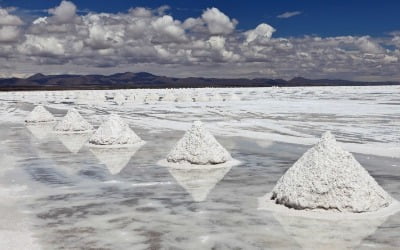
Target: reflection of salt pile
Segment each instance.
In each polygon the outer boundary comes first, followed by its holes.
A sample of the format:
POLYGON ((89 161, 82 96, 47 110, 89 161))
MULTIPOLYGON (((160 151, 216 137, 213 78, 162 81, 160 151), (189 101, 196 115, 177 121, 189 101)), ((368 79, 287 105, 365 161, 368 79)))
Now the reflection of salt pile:
POLYGON ((200 121, 195 121, 190 130, 186 132, 182 139, 180 139, 176 145, 167 157, 167 163, 180 164, 209 165, 223 164, 225 163, 234 161, 228 151, 218 143, 218 141, 205 129, 200 121))
POLYGON ((71 108, 64 117, 54 128, 54 130, 58 132, 71 133, 82 133, 87 132, 93 130, 93 129, 92 125, 85 120, 79 113, 78 111, 73 108, 71 108))
POLYGON ((331 133, 327 132, 322 137, 318 144, 304 154, 280 179, 273 190, 271 198, 275 203, 284 205, 290 208, 301 209, 321 209, 343 211, 357 213, 376 211, 389 206, 393 200, 376 182, 369 174, 356 160, 350 153, 345 151, 339 146, 331 133))
POLYGON ((52 131, 55 124, 55 122, 45 122, 43 123, 30 123, 26 124, 26 128, 31 132, 33 136, 39 140, 43 140, 47 138, 51 131, 52 131))
POLYGON ((67 134, 63 133, 61 133, 57 135, 57 137, 62 143, 70 152, 75 154, 79 152, 79 151, 88 140, 90 138, 91 134, 92 133, 71 133, 67 134))
POLYGON ((192 197, 194 201, 199 202, 206 200, 209 193, 215 186, 219 181, 221 181, 231 168, 231 166, 226 166, 226 167, 202 169, 196 168, 192 169, 188 168, 175 168, 171 167, 167 169, 176 180, 192 197))
POLYGON ((119 173, 129 162, 131 158, 137 151, 142 145, 140 144, 137 146, 132 147, 112 148, 103 148, 91 147, 90 150, 96 157, 97 159, 107 167, 110 172, 110 173, 114 175, 119 173))
POLYGON ((26 117, 25 122, 30 123, 53 122, 55 121, 55 120, 54 116, 43 107, 44 106, 39 105, 34 108, 30 114, 26 117))
POLYGON ((109 119, 101 125, 98 129, 90 139, 89 142, 90 146, 108 146, 119 147, 130 146, 138 144, 143 142, 140 137, 136 135, 134 131, 129 128, 128 124, 123 121, 118 115, 110 115, 109 119))
POLYGON ((340 220, 324 220, 300 217, 283 215, 278 213, 273 213, 273 215, 278 221, 289 235, 304 249, 355 249, 361 244, 362 240, 370 235, 374 234, 378 227, 385 222, 386 218, 380 218, 356 220, 352 220, 350 221, 346 219, 340 220))

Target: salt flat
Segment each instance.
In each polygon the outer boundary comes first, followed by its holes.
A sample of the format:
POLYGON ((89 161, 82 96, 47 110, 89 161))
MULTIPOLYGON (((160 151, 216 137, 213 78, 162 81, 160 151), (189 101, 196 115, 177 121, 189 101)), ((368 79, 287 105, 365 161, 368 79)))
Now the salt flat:
POLYGON ((74 248, 133 249, 161 248, 184 249, 234 248, 255 249, 265 248, 280 249, 318 248, 336 245, 342 248, 375 249, 395 249, 400 247, 400 215, 396 214, 384 220, 373 220, 347 225, 345 221, 333 224, 316 220, 301 221, 258 210, 257 198, 269 193, 278 179, 317 139, 326 129, 333 132, 343 147, 355 153, 355 156, 385 190, 396 199, 400 200, 399 168, 400 148, 400 86, 374 87, 267 88, 175 90, 175 95, 210 96, 217 93, 226 98, 234 92, 242 100, 190 102, 173 102, 153 101, 145 105, 142 101, 129 101, 129 96, 155 94, 162 98, 169 90, 130 90, 0 93, 0 130, 2 165, 6 166, 1 177, 2 188, 13 194, 13 199, 7 199, 7 205, 1 205, 3 211, 22 214, 14 227, 3 229, 21 233, 17 240, 46 249, 74 248), (85 119, 97 127, 112 113, 119 114, 146 143, 132 155, 126 152, 92 152, 84 143, 77 149, 78 142, 85 142, 80 138, 60 137, 45 128, 28 129, 23 122, 25 117, 37 104, 43 104, 59 121, 71 107, 77 109, 85 119), (155 163, 164 158, 194 120, 201 120, 231 154, 243 163, 225 171, 203 172, 172 171, 155 163), (112 98, 121 94, 128 98, 117 103, 112 98), (318 234, 320 240, 304 237, 318 234), (94 95, 108 98, 93 98, 94 95))

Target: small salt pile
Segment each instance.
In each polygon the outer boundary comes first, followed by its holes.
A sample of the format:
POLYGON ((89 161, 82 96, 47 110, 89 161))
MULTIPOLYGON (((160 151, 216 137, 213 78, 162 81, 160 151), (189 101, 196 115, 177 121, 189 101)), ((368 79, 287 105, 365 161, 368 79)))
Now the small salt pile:
POLYGON ((50 122, 54 122, 55 120, 54 116, 43 107, 44 106, 39 105, 34 108, 30 114, 26 117, 25 122, 30 123, 35 123, 50 122))
POLYGON ((174 94, 170 92, 168 92, 162 97, 162 101, 167 102, 175 102, 177 98, 176 98, 174 94))
POLYGON ((229 101, 240 101, 241 99, 237 94, 233 93, 227 97, 226 100, 229 101))
POLYGON ((182 139, 180 139, 176 145, 167 157, 167 162, 178 163, 187 163, 201 165, 211 165, 224 163, 233 159, 230 154, 223 146, 221 146, 218 142, 213 135, 203 128, 203 124, 199 121, 195 121, 192 126, 190 130, 186 132, 182 139))
POLYGON ((120 147, 136 145, 143 142, 139 136, 132 130, 130 128, 128 124, 120 118, 120 116, 114 114, 110 115, 108 120, 102 124, 90 139, 88 144, 91 146, 107 146, 120 147))
POLYGON ((115 103, 119 105, 123 105, 126 101, 126 99, 124 95, 120 93, 117 93, 114 97, 114 99, 113 99, 115 103))
POLYGON ((201 95, 197 95, 195 98, 195 101, 198 102, 206 102, 210 101, 210 99, 207 95, 203 94, 199 94, 201 95))
POLYGON ((145 98, 144 102, 149 104, 150 103, 154 103, 158 101, 159 101, 159 97, 158 95, 154 93, 149 93, 151 94, 148 94, 145 98))
POLYGON ((302 210, 323 209, 332 211, 349 212, 354 213, 373 212, 391 205, 395 201, 379 185, 357 161, 350 153, 344 150, 339 146, 334 137, 330 132, 326 132, 318 143, 304 154, 279 180, 273 190, 270 199, 277 204, 281 204, 287 207, 302 210))
POLYGON ((73 109, 68 110, 67 114, 64 117, 54 128, 55 131, 65 133, 83 133, 88 132, 93 130, 93 126, 84 119, 79 113, 76 109, 72 108, 73 109))
POLYGON ((179 102, 193 102, 193 100, 191 96, 186 93, 182 93, 177 97, 176 101, 179 102))

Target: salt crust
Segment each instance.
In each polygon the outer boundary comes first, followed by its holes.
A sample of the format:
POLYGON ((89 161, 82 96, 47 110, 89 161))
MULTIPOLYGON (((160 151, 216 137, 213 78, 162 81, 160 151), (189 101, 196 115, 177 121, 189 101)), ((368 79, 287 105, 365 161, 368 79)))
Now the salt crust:
POLYGON ((54 122, 55 120, 54 116, 42 106, 40 105, 38 106, 36 106, 28 115, 25 120, 26 123, 35 123, 50 122, 54 122))
POLYGON ((192 126, 178 142, 172 150, 167 156, 166 160, 171 163, 185 163, 201 165, 212 165, 224 163, 232 160, 230 153, 216 140, 214 136, 205 129, 200 121, 195 121, 192 126))
POLYGON ((348 212, 341 212, 337 210, 313 209, 309 209, 299 210, 287 207, 280 204, 276 204, 274 200, 271 200, 272 193, 267 193, 266 195, 258 198, 258 210, 266 210, 286 216, 302 217, 306 218, 326 220, 340 220, 344 219, 348 220, 371 219, 384 218, 400 212, 400 202, 395 200, 387 207, 381 209, 377 211, 369 212, 358 213, 348 212))
POLYGON ((350 153, 345 151, 340 147, 331 133, 327 132, 316 145, 305 153, 278 181, 272 192, 269 196, 264 197, 266 207, 283 207, 300 214, 312 211, 322 211, 324 214, 331 211, 331 214, 349 214, 353 215, 366 214, 386 214, 391 211, 398 209, 398 202, 382 189, 378 184, 350 153))
POLYGON ((79 113, 76 109, 72 108, 67 113, 61 121, 54 127, 54 131, 58 133, 85 133, 93 131, 93 126, 84 119, 79 113))
POLYGON ((131 130, 127 123, 121 119, 118 115, 113 114, 109 116, 108 120, 102 124, 90 139, 89 144, 90 147, 111 147, 109 148, 116 147, 123 147, 136 146, 140 144, 144 144, 144 141, 138 136, 136 134, 133 130, 131 130))
POLYGON ((188 162, 180 162, 176 163, 172 162, 169 162, 165 159, 161 160, 156 163, 161 166, 172 168, 183 170, 192 169, 202 169, 206 170, 206 169, 225 168, 236 166, 242 163, 238 160, 232 159, 226 162, 218 164, 208 164, 206 165, 192 164, 188 162))

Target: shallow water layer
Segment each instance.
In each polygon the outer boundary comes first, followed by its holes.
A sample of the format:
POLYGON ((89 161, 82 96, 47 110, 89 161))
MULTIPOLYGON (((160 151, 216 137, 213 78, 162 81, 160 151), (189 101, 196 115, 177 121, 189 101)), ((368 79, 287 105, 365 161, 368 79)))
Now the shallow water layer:
MULTIPOLYGON (((28 212, 32 222, 32 230, 40 245, 45 249, 302 249, 344 249, 348 248, 367 249, 400 249, 400 213, 388 218, 355 222, 343 221, 334 222, 295 218, 258 210, 257 198, 269 193, 281 175, 307 150, 308 146, 303 146, 237 137, 220 137, 216 138, 231 152, 233 157, 243 162, 239 166, 215 171, 184 171, 157 166, 155 162, 164 158, 183 133, 172 130, 155 131, 133 128, 147 143, 134 152, 114 149, 94 151, 82 144, 81 149, 76 146, 83 138, 60 137, 45 128, 30 129, 20 124, 0 124, 0 138, 4 147, 2 153, 14 156, 17 160, 14 167, 1 178, 3 182, 11 181, 28 186, 25 196, 18 205, 28 212), (70 149, 71 140, 74 147, 70 149)), ((394 198, 400 200, 400 173, 397 165, 398 159, 356 154, 358 160, 394 198)))

